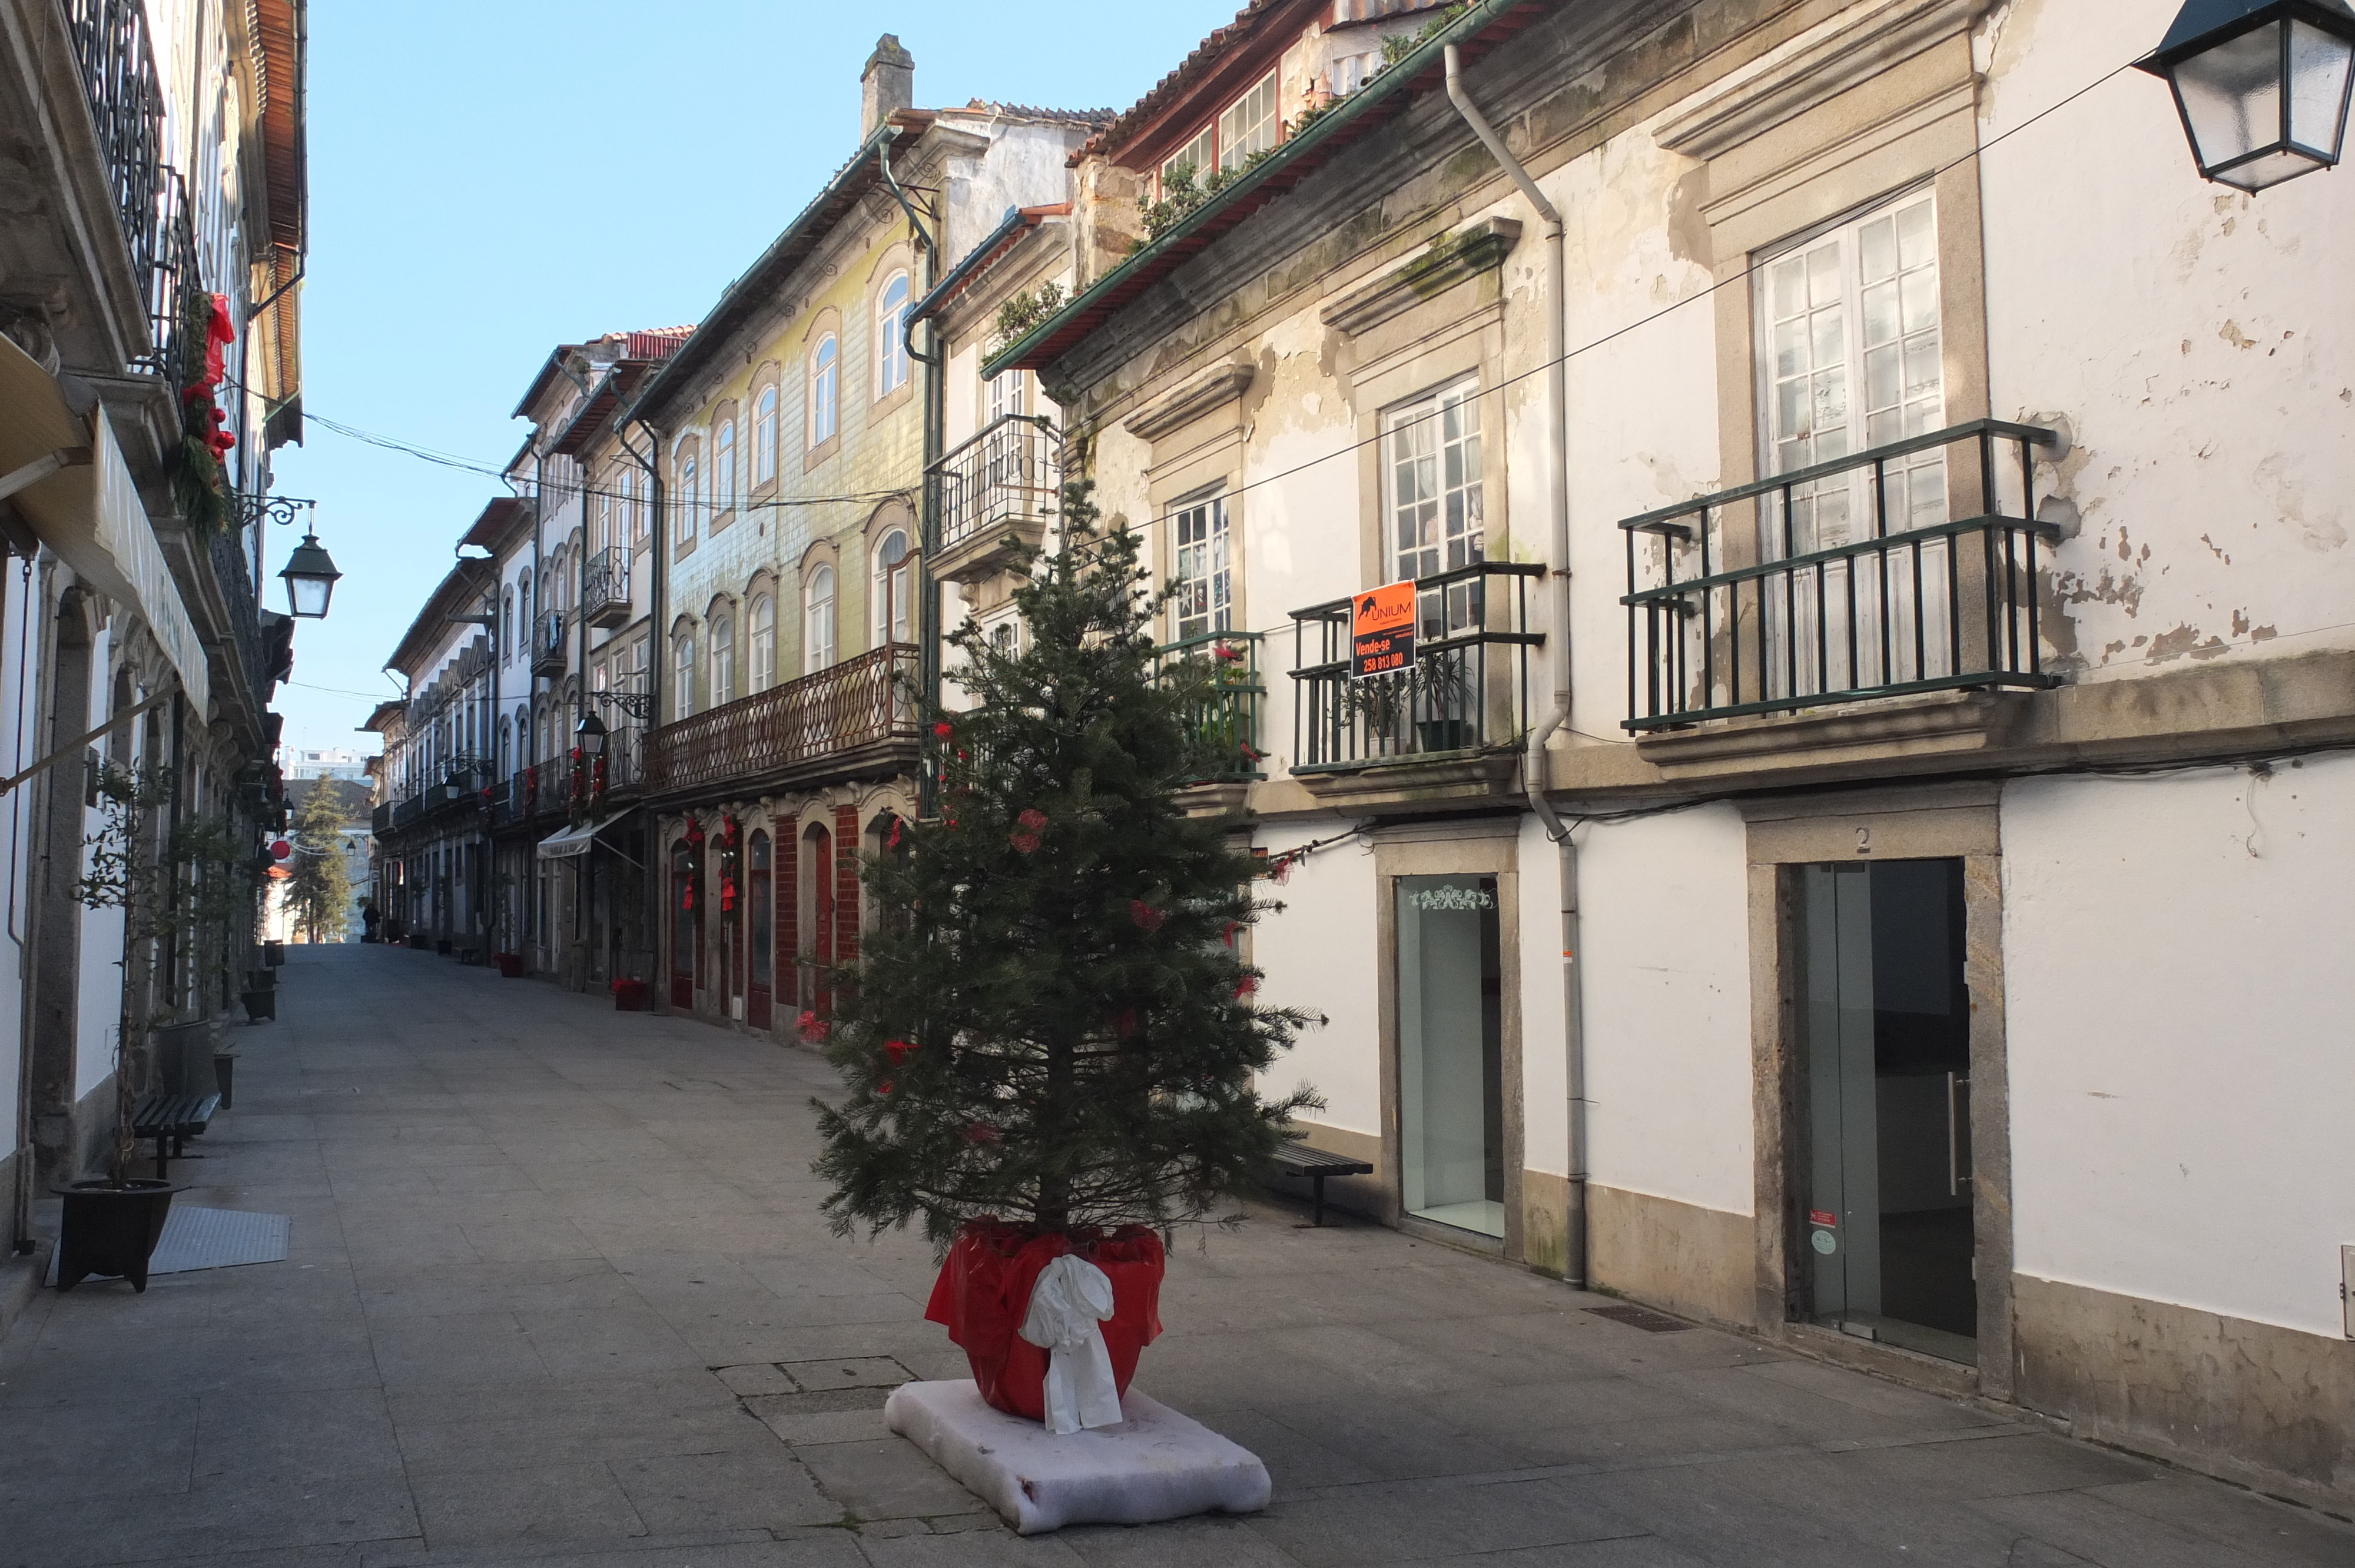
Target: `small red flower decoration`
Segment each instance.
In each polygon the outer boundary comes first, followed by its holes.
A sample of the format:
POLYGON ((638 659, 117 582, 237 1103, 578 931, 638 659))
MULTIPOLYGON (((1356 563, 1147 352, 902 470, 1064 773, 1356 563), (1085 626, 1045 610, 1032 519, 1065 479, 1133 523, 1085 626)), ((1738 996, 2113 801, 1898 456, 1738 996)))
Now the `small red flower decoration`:
POLYGON ((812 1043, 822 1042, 829 1033, 829 1025, 812 1010, 805 1010, 800 1013, 796 1022, 796 1032, 803 1040, 812 1043))
POLYGON ((892 1080, 885 1079, 879 1082, 876 1086, 876 1091, 879 1095, 889 1096, 893 1093, 895 1086, 892 1080))
POLYGON ((1001 1130, 992 1124, 983 1121, 976 1121, 967 1125, 964 1130, 964 1138, 968 1143, 975 1145, 994 1144, 999 1142, 1002 1137, 1001 1130))
POLYGON ((1248 999, 1255 994, 1258 988, 1258 980, 1256 976, 1247 973, 1239 980, 1234 991, 1235 997, 1240 1000, 1248 999))
POLYGON ((954 726, 944 721, 934 724, 932 734, 938 738, 946 739, 952 736, 954 733, 954 726))
POLYGON ((1017 832, 1009 836, 1009 843, 1020 853, 1028 854, 1038 852, 1042 842, 1035 832, 1017 832))
POLYGON ((897 848, 901 842, 902 832, 902 821, 895 816, 892 821, 890 830, 886 842, 886 848, 897 848))
POLYGON ((1238 661, 1243 658, 1243 651, 1234 645, 1220 643, 1214 650, 1216 657, 1223 661, 1238 661))
POLYGON ((902 1040, 894 1040, 885 1043, 884 1053, 890 1063, 896 1066, 904 1063, 908 1056, 920 1048, 916 1044, 902 1040))
POLYGON ((1138 1016, 1135 1009, 1128 1009, 1120 1013, 1114 1022, 1114 1032, 1117 1038, 1125 1039, 1134 1036, 1138 1027, 1138 1016))
POLYGON ((1042 812, 1033 808, 1023 810, 1017 818, 1018 823, 1029 833, 1038 834, 1048 825, 1048 817, 1042 812))
POLYGON ((1148 932, 1156 931, 1162 926, 1167 916, 1140 898, 1131 901, 1130 910, 1132 920, 1139 928, 1148 932))

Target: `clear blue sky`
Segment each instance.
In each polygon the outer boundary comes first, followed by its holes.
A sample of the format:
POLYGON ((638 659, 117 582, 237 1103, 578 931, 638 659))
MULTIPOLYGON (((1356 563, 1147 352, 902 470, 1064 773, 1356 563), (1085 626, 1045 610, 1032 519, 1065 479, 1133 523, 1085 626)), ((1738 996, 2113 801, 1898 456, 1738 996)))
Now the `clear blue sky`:
MULTIPOLYGON (((914 56, 919 105, 960 104, 974 97, 1062 108, 1127 107, 1235 10, 1238 0, 1112 6, 1065 0, 981 5, 901 0, 878 6, 711 0, 661 6, 609 0, 415 0, 378 6, 331 1, 310 7, 309 124, 311 251, 304 303, 305 408, 347 425, 497 466, 527 433, 509 413, 552 345, 607 332, 696 321, 858 144, 858 73, 881 31, 895 32, 914 56)), ((343 573, 329 620, 299 623, 293 685, 279 689, 289 746, 377 746, 353 730, 378 694, 396 691, 380 669, 496 481, 356 442, 313 425, 304 445, 277 454, 277 492, 317 499, 318 533, 343 573)), ((295 537, 272 528, 263 571, 275 574, 295 537)))

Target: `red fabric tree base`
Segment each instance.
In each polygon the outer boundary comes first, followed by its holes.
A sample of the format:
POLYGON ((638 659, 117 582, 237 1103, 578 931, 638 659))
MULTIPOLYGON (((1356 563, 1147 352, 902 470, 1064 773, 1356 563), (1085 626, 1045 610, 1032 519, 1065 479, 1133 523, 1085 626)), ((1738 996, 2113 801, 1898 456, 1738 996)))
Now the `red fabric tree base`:
POLYGON ((1161 1333, 1156 1299, 1165 1267, 1165 1250, 1158 1234, 1140 1225, 1071 1237, 987 1220, 970 1222, 952 1245, 929 1301, 926 1319, 947 1327, 952 1340, 965 1351, 981 1394, 989 1404, 1004 1412, 1044 1422, 1044 1381, 1051 1352, 1022 1339, 1018 1332, 1037 1277, 1050 1262, 1070 1252, 1102 1268, 1112 1283, 1115 1315, 1101 1326, 1118 1390, 1125 1394, 1143 1348, 1161 1333))

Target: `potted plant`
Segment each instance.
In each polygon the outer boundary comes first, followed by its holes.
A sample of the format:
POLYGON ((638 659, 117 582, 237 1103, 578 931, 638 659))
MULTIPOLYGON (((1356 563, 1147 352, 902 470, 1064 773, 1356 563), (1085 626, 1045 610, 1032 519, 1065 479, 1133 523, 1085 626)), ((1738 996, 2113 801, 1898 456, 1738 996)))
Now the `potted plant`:
POLYGON ((494 953, 493 959, 502 977, 510 979, 523 978, 525 974, 524 960, 520 953, 506 951, 494 953))
POLYGON ((144 1294, 149 1261, 165 1222, 176 1183, 130 1176, 136 1097, 127 1043, 134 1032, 131 1012, 135 967, 145 964, 153 942, 170 924, 163 889, 176 885, 144 844, 153 810, 171 798, 170 776, 163 769, 133 770, 107 761, 98 768, 96 784, 101 815, 99 831, 85 840, 84 871, 72 885, 73 897, 89 909, 122 909, 123 916, 123 982, 113 1055, 116 1119, 107 1176, 64 1182, 51 1189, 63 1199, 59 1254, 59 1288, 66 1291, 92 1275, 123 1277, 144 1294))
POLYGON ((1380 675, 1351 679, 1341 697, 1343 715, 1365 720, 1369 756, 1391 756, 1406 749, 1423 753, 1459 749, 1473 745, 1474 725, 1464 714, 1468 694, 1460 652, 1422 656, 1406 668, 1380 675))
POLYGON ((1240 959, 1232 938, 1257 916, 1252 860, 1229 847, 1226 824, 1188 817, 1178 794, 1199 758, 1190 717, 1209 699, 1213 672, 1155 671, 1151 626, 1166 597, 1146 591, 1133 533, 1098 533, 1085 484, 1068 486, 1058 552, 1025 551, 1015 600, 1030 636, 1018 654, 967 629, 952 638, 967 660, 957 678, 980 705, 932 723, 942 793, 937 823, 899 822, 865 874, 879 908, 900 912, 868 938, 858 969, 832 983, 837 1011, 801 1021, 845 1076, 847 1094, 819 1109, 825 1149, 815 1169, 833 1184, 824 1206, 838 1234, 920 1223, 946 1256, 927 1312, 964 1350, 982 1393, 995 1406, 1069 1430, 1122 1420, 1116 1399, 1157 1327, 1164 1228, 1213 1213, 1263 1178, 1291 1117, 1319 1103, 1309 1090, 1263 1100, 1254 1085, 1309 1018, 1256 1003, 1257 974, 1240 959), (1072 1394, 1060 1352, 1022 1336, 1042 1278, 1096 1294, 1111 1315, 1100 1332, 1115 1388, 1072 1394))

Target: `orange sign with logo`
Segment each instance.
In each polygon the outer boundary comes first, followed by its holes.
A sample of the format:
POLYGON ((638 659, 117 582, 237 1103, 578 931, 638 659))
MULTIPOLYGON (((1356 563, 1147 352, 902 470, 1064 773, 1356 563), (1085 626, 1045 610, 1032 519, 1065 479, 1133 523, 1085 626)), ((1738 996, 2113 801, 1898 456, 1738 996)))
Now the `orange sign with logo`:
POLYGON ((1411 581, 1402 581, 1363 591, 1355 598, 1352 609, 1352 676, 1362 677, 1391 673, 1409 668, 1414 661, 1416 586, 1411 581))

